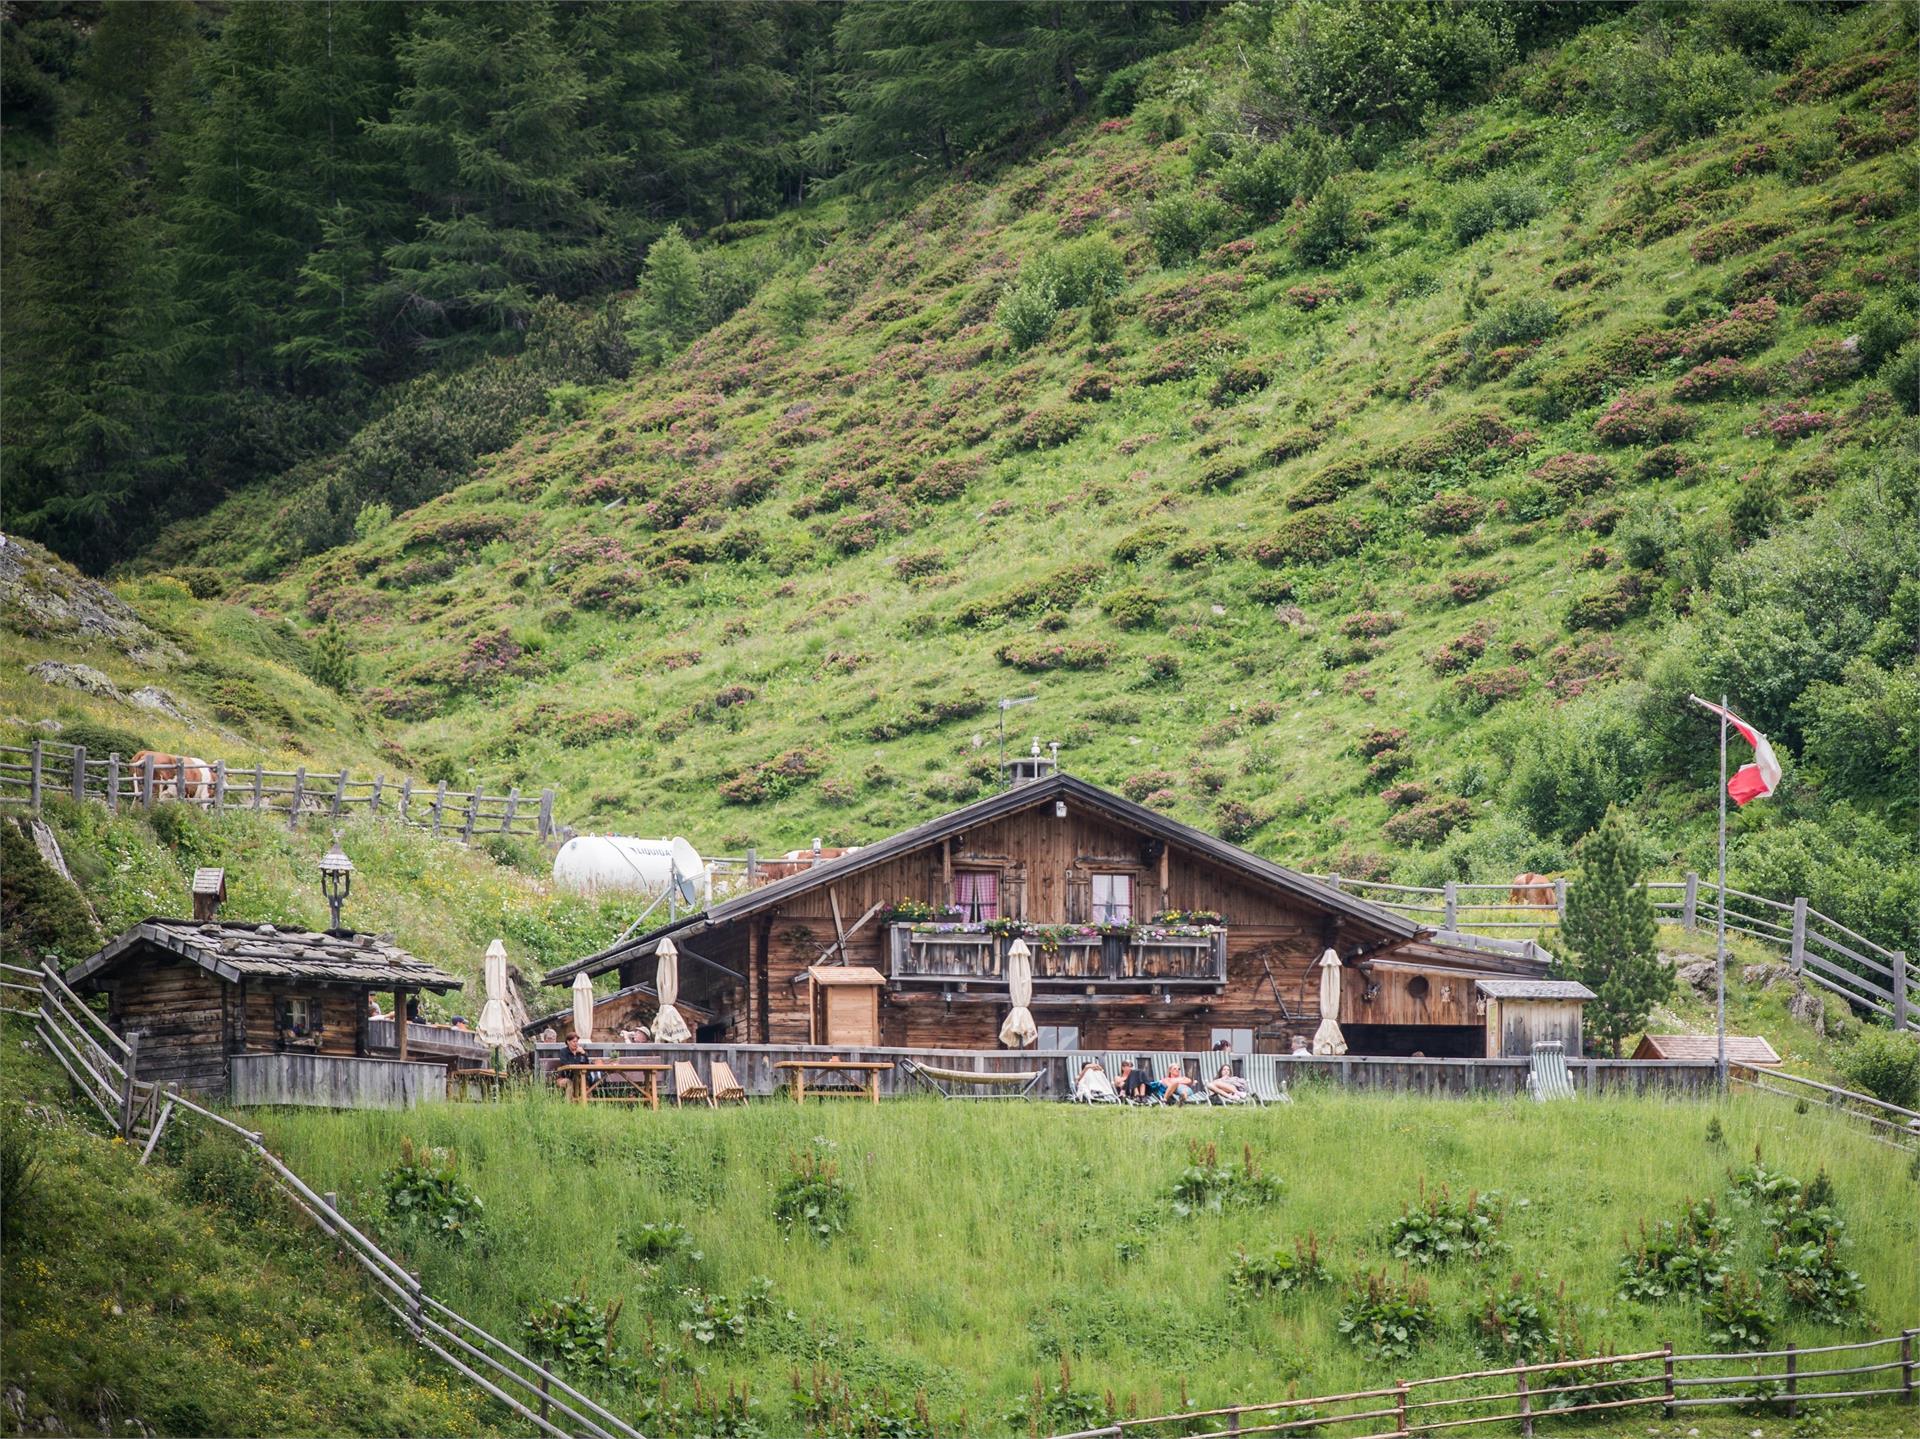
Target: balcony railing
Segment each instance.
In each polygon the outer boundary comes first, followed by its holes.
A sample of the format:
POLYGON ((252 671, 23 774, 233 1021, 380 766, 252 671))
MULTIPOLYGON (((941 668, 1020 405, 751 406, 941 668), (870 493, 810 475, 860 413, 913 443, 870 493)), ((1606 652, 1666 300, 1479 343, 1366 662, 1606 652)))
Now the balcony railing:
MULTIPOLYGON (((1045 934, 1028 938, 1035 984, 1049 987, 1084 985, 1219 985, 1225 980, 1226 933, 1216 927, 1209 932, 1189 934, 1153 932, 1103 936, 1045 934)), ((1005 954, 1012 937, 962 929, 917 929, 908 923, 890 926, 891 977, 897 981, 1005 982, 1005 954)))

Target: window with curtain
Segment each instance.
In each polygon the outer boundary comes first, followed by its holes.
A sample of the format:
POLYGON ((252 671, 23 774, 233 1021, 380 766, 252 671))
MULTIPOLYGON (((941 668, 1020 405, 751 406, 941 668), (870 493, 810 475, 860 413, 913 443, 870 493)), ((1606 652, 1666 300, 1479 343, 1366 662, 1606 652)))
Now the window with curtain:
POLYGON ((954 874, 954 897, 964 919, 969 922, 981 922, 999 918, 998 899, 999 871, 979 871, 957 870, 954 874))
POLYGON ((1097 874, 1092 875, 1092 893, 1093 923, 1098 924, 1126 924, 1132 921, 1132 901, 1131 876, 1123 874, 1097 874))

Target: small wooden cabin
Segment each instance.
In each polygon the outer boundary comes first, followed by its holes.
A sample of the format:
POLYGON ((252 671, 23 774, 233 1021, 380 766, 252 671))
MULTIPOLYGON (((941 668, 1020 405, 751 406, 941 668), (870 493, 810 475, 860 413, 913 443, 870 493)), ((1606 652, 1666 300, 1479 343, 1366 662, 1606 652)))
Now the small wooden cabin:
POLYGON ((444 993, 461 988, 460 980, 398 948, 384 936, 282 929, 269 924, 150 918, 129 929, 65 976, 75 991, 107 993, 110 1025, 125 1038, 138 1036, 137 1077, 236 1102, 405 1104, 444 1093, 445 1064, 410 1059, 404 1025, 399 1027, 393 1047, 384 1051, 369 1041, 369 996, 386 996, 395 1014, 404 1014, 407 997, 421 991, 444 993))
MULTIPOLYGON (((1687 1060, 1717 1062, 1719 1049, 1717 1035, 1665 1035, 1644 1034, 1631 1057, 1635 1060, 1687 1060)), ((1726 1038, 1726 1055, 1729 1062, 1752 1066, 1777 1067, 1783 1062, 1766 1037, 1728 1034, 1726 1038)))
POLYGON ((1473 986, 1485 1008, 1486 1058, 1523 1058, 1531 1055, 1536 1044, 1547 1041, 1560 1041, 1567 1059, 1583 1057, 1583 1005, 1597 996, 1579 982, 1556 980, 1479 979, 1473 986))
POLYGON ((1479 1057, 1485 1030, 1471 988, 1476 977, 1539 979, 1548 961, 1534 948, 1492 953, 1441 942, 1406 918, 1066 774, 1043 772, 987 798, 753 890, 548 973, 548 985, 616 970, 623 991, 652 981, 657 941, 670 935, 678 951, 681 999, 706 1011, 695 1038, 705 1043, 856 1046, 855 1031, 884 1046, 992 1050, 1009 1005, 1005 952, 1015 936, 1027 939, 1034 973, 1033 1013, 1043 1048, 1203 1052, 1224 1041, 1233 1052, 1288 1053, 1294 1038, 1311 1039, 1320 1020, 1318 958, 1331 947, 1345 964, 1340 1020, 1353 1023, 1352 1053, 1479 1057))

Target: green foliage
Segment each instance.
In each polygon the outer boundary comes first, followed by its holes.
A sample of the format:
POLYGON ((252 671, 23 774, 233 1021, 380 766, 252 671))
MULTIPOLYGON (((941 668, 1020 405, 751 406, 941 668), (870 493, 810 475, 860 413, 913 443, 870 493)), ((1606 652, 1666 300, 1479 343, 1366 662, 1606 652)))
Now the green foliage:
POLYGON ((330 619, 320 632, 311 649, 307 672, 316 683, 343 695, 350 695, 355 687, 356 663, 346 635, 336 620, 330 619))
POLYGON ((1642 871, 1638 850, 1619 811, 1610 809, 1600 824, 1581 842, 1574 882, 1569 884, 1562 930, 1566 973, 1591 988, 1597 997, 1585 1009, 1585 1024, 1620 1056, 1623 1039, 1643 1028, 1650 1008, 1672 992, 1673 972, 1659 959, 1654 945, 1655 924, 1647 892, 1641 885, 1642 871))
POLYGON ((0 940, 8 952, 21 957, 13 963, 43 958, 66 966, 90 955, 102 943, 101 931, 79 890, 46 862, 23 828, 25 822, 11 817, 0 819, 0 940))
POLYGON ((1310 201, 1333 176, 1346 169, 1348 162, 1343 142, 1316 129, 1295 129, 1273 141, 1250 140, 1239 143, 1215 176, 1220 191, 1227 199, 1255 218, 1268 219, 1288 209, 1296 201, 1310 201))
POLYGON ((1552 335, 1560 323, 1557 308, 1549 301, 1536 297, 1510 300, 1488 309, 1480 317, 1466 337, 1465 348, 1477 356, 1500 347, 1533 343, 1552 335))
POLYGON ((1410 1359, 1438 1328, 1438 1315, 1424 1279, 1391 1279, 1384 1269, 1356 1277, 1348 1301, 1338 1315, 1337 1330, 1375 1361, 1410 1359))
POLYGON ((1708 1341, 1717 1348, 1733 1352, 1763 1350, 1768 1348, 1778 1322, 1775 1311, 1759 1281, 1745 1271, 1725 1275, 1703 1301, 1701 1311, 1703 1319, 1710 1327, 1708 1341))
MULTIPOLYGON (((1505 1292, 1488 1289, 1474 1322, 1476 1343, 1483 1358, 1494 1364, 1522 1364, 1540 1361, 1555 1349, 1557 1337, 1548 1317, 1551 1299, 1521 1274, 1514 1273, 1505 1292)), ((1557 1376, 1552 1383, 1563 1383, 1557 1376)))
POLYGON ((577 1294, 537 1301, 523 1317, 520 1327, 530 1354, 560 1375, 576 1382, 595 1379, 631 1383, 638 1373, 638 1367, 616 1340, 615 1333, 623 1301, 617 1298, 603 1305, 592 1300, 583 1286, 577 1294))
POLYGON ((1220 1164, 1217 1146, 1194 1140, 1188 1144, 1188 1163, 1173 1180, 1170 1191, 1171 1208, 1182 1218, 1203 1214, 1221 1215, 1230 1209, 1261 1208, 1278 1202, 1284 1185, 1279 1178, 1260 1171, 1249 1146, 1243 1148, 1241 1166, 1238 1170, 1220 1164))
POLYGON ((1249 1254, 1245 1249, 1238 1252, 1228 1278, 1229 1289, 1239 1298, 1262 1297, 1285 1298, 1323 1287, 1331 1281, 1331 1275, 1321 1256, 1318 1237, 1310 1233, 1302 1238, 1296 1238, 1291 1248, 1276 1247, 1263 1254, 1249 1254))
POLYGON ((1419 1201, 1405 1205, 1402 1214, 1391 1224, 1386 1239, 1392 1256, 1424 1266, 1448 1263, 1458 1259, 1483 1260, 1501 1251, 1505 1246, 1499 1235, 1504 1214, 1497 1194, 1470 1192, 1463 1201, 1454 1199, 1446 1185, 1428 1192, 1423 1179, 1419 1201))
POLYGON ((1920 1036, 1869 1025, 1862 1030, 1858 1038, 1841 1053, 1838 1062, 1842 1076, 1849 1086, 1893 1105, 1908 1109, 1920 1108, 1920 1036))
POLYGON ((1187 263, 1224 237, 1230 218, 1227 207, 1213 195, 1195 188, 1167 191, 1146 208, 1144 224, 1159 264, 1169 268, 1187 263))
POLYGON ((1732 1263, 1727 1250, 1732 1228, 1730 1221, 1719 1214, 1712 1200, 1686 1201, 1679 1221, 1657 1221, 1650 1232, 1645 1221, 1641 1221, 1637 1240, 1628 1238, 1627 1251, 1618 1265, 1618 1288, 1622 1297, 1643 1302, 1656 1302, 1678 1296, 1704 1297, 1716 1292, 1727 1277, 1732 1263))
POLYGON ((445 1147, 416 1146, 410 1136, 402 1139, 400 1162, 388 1169, 382 1177, 382 1196, 387 1218, 396 1230, 430 1235, 460 1244, 475 1237, 481 1229, 484 1206, 478 1195, 460 1181, 456 1153, 445 1147))
POLYGON ((816 1147, 790 1156, 790 1171, 776 1184, 772 1213, 776 1221, 790 1236, 797 1230, 824 1244, 846 1231, 852 1216, 852 1194, 839 1174, 838 1163, 816 1147))
POLYGON ((1518 227, 1538 217, 1545 208, 1545 199, 1537 187, 1529 182, 1508 178, 1495 178, 1468 186, 1457 201, 1450 217, 1450 231, 1456 245, 1465 246, 1489 234, 1518 227))
POLYGON ((1056 286, 1051 280, 1024 276, 1005 291, 996 310, 996 318, 1017 350, 1029 349, 1047 338, 1060 314, 1061 304, 1056 286))
POLYGON ((1117 626, 1124 629, 1134 629, 1150 627, 1156 624, 1168 597, 1165 593, 1143 586, 1133 586, 1111 592, 1102 599, 1101 606, 1117 626))
POLYGON ((1323 186, 1300 220, 1294 243, 1296 253, 1304 265, 1337 266, 1365 245, 1365 226, 1355 204, 1351 187, 1335 179, 1323 186))
POLYGON ((764 304, 779 333, 791 339, 803 336, 825 306, 825 297, 816 286, 803 277, 779 280, 767 287, 764 304))

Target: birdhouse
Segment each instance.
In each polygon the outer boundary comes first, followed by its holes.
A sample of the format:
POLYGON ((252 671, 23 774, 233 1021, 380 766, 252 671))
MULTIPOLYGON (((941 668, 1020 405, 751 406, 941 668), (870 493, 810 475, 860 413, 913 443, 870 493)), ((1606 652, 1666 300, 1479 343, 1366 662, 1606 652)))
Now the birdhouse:
POLYGON ((203 867, 195 870, 192 883, 193 917, 197 922, 210 922, 215 920, 220 906, 227 897, 223 867, 203 867))

